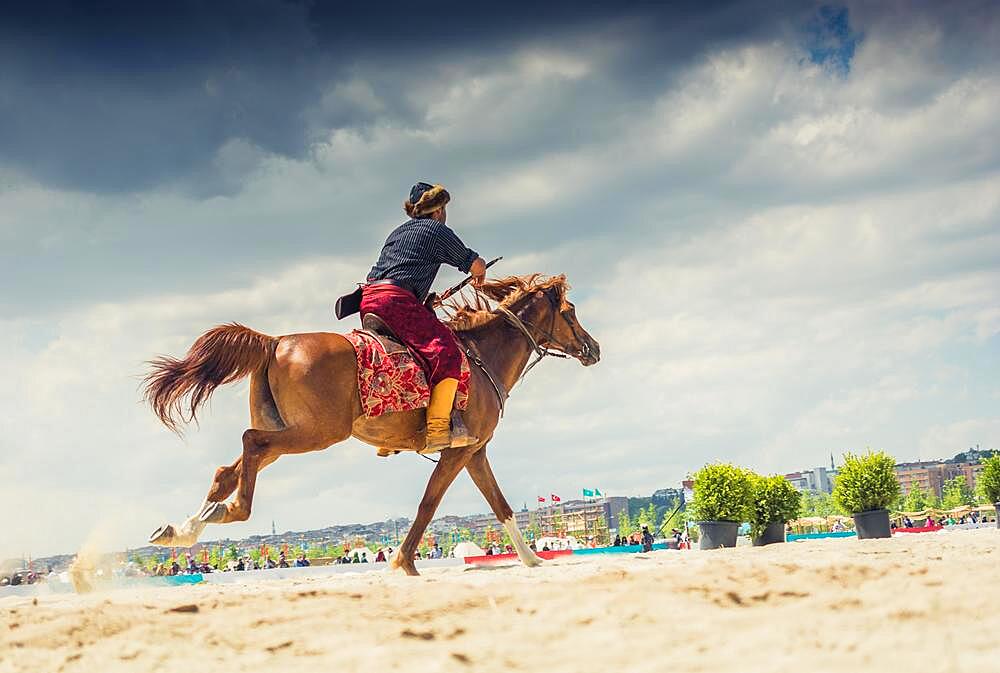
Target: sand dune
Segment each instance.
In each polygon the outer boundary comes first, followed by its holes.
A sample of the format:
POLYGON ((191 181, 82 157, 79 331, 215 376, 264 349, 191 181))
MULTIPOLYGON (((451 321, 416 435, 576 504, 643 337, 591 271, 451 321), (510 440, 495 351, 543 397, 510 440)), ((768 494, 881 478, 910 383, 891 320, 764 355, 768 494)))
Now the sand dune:
POLYGON ((380 573, 258 583, 148 589, 79 596, 0 599, 0 672, 13 671, 244 671, 248 670, 315 671, 399 670, 412 671, 761 671, 994 671, 1000 661, 996 609, 1000 599, 1000 530, 977 530, 918 535, 878 541, 832 540, 710 552, 662 552, 617 558, 566 558, 533 570, 517 567, 430 570, 419 579, 380 573))

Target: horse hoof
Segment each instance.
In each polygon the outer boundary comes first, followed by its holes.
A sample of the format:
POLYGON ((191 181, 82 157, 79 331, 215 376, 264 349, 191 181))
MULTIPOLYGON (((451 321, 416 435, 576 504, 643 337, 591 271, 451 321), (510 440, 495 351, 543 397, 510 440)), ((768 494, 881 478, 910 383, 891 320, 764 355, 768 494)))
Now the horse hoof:
POLYGON ((222 502, 216 503, 208 503, 202 510, 199 515, 199 521, 206 523, 223 523, 227 510, 226 504, 222 502))
POLYGON ((523 561, 526 567, 538 567, 543 565, 543 559, 537 556, 533 556, 523 561))
POLYGON ((402 569, 408 576, 419 576, 419 574, 412 559, 409 563, 405 563, 399 551, 397 551, 390 557, 389 564, 389 569, 393 571, 402 569))
POLYGON ((150 544, 162 546, 169 546, 175 536, 175 532, 173 526, 169 524, 158 527, 151 535, 148 540, 150 544))

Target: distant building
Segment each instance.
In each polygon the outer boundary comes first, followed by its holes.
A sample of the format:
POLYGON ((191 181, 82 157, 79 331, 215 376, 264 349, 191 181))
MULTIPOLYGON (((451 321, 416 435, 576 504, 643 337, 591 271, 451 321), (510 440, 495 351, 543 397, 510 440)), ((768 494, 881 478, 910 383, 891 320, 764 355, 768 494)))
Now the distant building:
MULTIPOLYGON (((592 531, 597 527, 603 527, 613 531, 617 528, 619 515, 628 509, 628 497, 606 497, 592 500, 571 500, 534 509, 514 512, 515 520, 519 528, 523 531, 533 524, 537 524, 542 534, 555 534, 559 532, 592 531)), ((439 533, 445 530, 466 529, 474 536, 481 536, 488 528, 499 531, 501 525, 492 513, 461 517, 447 517, 447 522, 436 520, 432 528, 439 533)))
POLYGON ((615 496, 594 500, 572 500, 536 510, 537 521, 542 533, 582 531, 590 532, 599 526, 611 530, 617 530, 619 516, 628 509, 628 498, 615 496))
POLYGON ((895 466, 895 471, 900 484, 903 495, 907 495, 915 485, 919 485, 921 489, 934 495, 938 498, 942 497, 944 484, 948 481, 958 476, 964 477, 968 485, 975 491, 982 465, 977 462, 948 463, 938 460, 901 463, 895 466))
POLYGON ((826 493, 832 493, 834 480, 837 474, 837 470, 824 467, 817 467, 810 470, 790 473, 784 475, 786 480, 799 490, 826 493))
POLYGON ((919 486, 923 491, 928 492, 940 497, 942 492, 944 467, 939 461, 917 461, 897 464, 894 469, 900 484, 902 495, 907 495, 915 486, 919 486))
POLYGON ((692 479, 686 479, 681 482, 682 488, 682 499, 685 504, 693 502, 694 493, 693 492, 693 487, 694 483, 692 479))

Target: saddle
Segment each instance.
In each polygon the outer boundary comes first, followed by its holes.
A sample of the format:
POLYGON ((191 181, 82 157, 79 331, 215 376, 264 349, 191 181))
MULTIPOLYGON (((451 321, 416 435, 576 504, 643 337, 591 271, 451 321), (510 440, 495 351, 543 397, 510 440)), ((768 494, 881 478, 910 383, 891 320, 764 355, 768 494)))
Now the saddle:
POLYGON ((378 316, 372 313, 367 313, 362 320, 362 331, 366 332, 379 341, 387 354, 392 354, 409 352, 407 346, 399 339, 388 325, 378 316))
MULTIPOLYGON (((408 353, 409 349, 385 322, 378 316, 372 313, 367 313, 362 320, 362 331, 374 337, 388 354, 408 353)), ((451 416, 451 431, 453 442, 457 439, 461 440, 469 436, 468 430, 463 421, 461 413, 458 409, 452 409, 451 416)), ((379 448, 377 453, 379 457, 386 457, 400 452, 385 448, 379 448)), ((459 441, 458 446, 465 446, 467 442, 459 441)))

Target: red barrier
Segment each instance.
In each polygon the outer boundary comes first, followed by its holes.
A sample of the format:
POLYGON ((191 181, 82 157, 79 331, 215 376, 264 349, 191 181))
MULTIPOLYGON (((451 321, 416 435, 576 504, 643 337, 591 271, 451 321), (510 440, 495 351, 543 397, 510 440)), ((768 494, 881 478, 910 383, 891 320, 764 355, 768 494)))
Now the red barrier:
MULTIPOLYGON (((515 552, 510 554, 486 555, 465 557, 463 561, 467 564, 486 564, 507 561, 515 561, 519 559, 515 552)), ((556 550, 554 551, 540 551, 535 553, 541 558, 548 560, 562 556, 567 556, 572 554, 572 550, 556 550)))
POLYGON ((913 527, 900 527, 893 530, 894 533, 920 533, 933 532, 943 530, 943 526, 936 526, 913 527))

